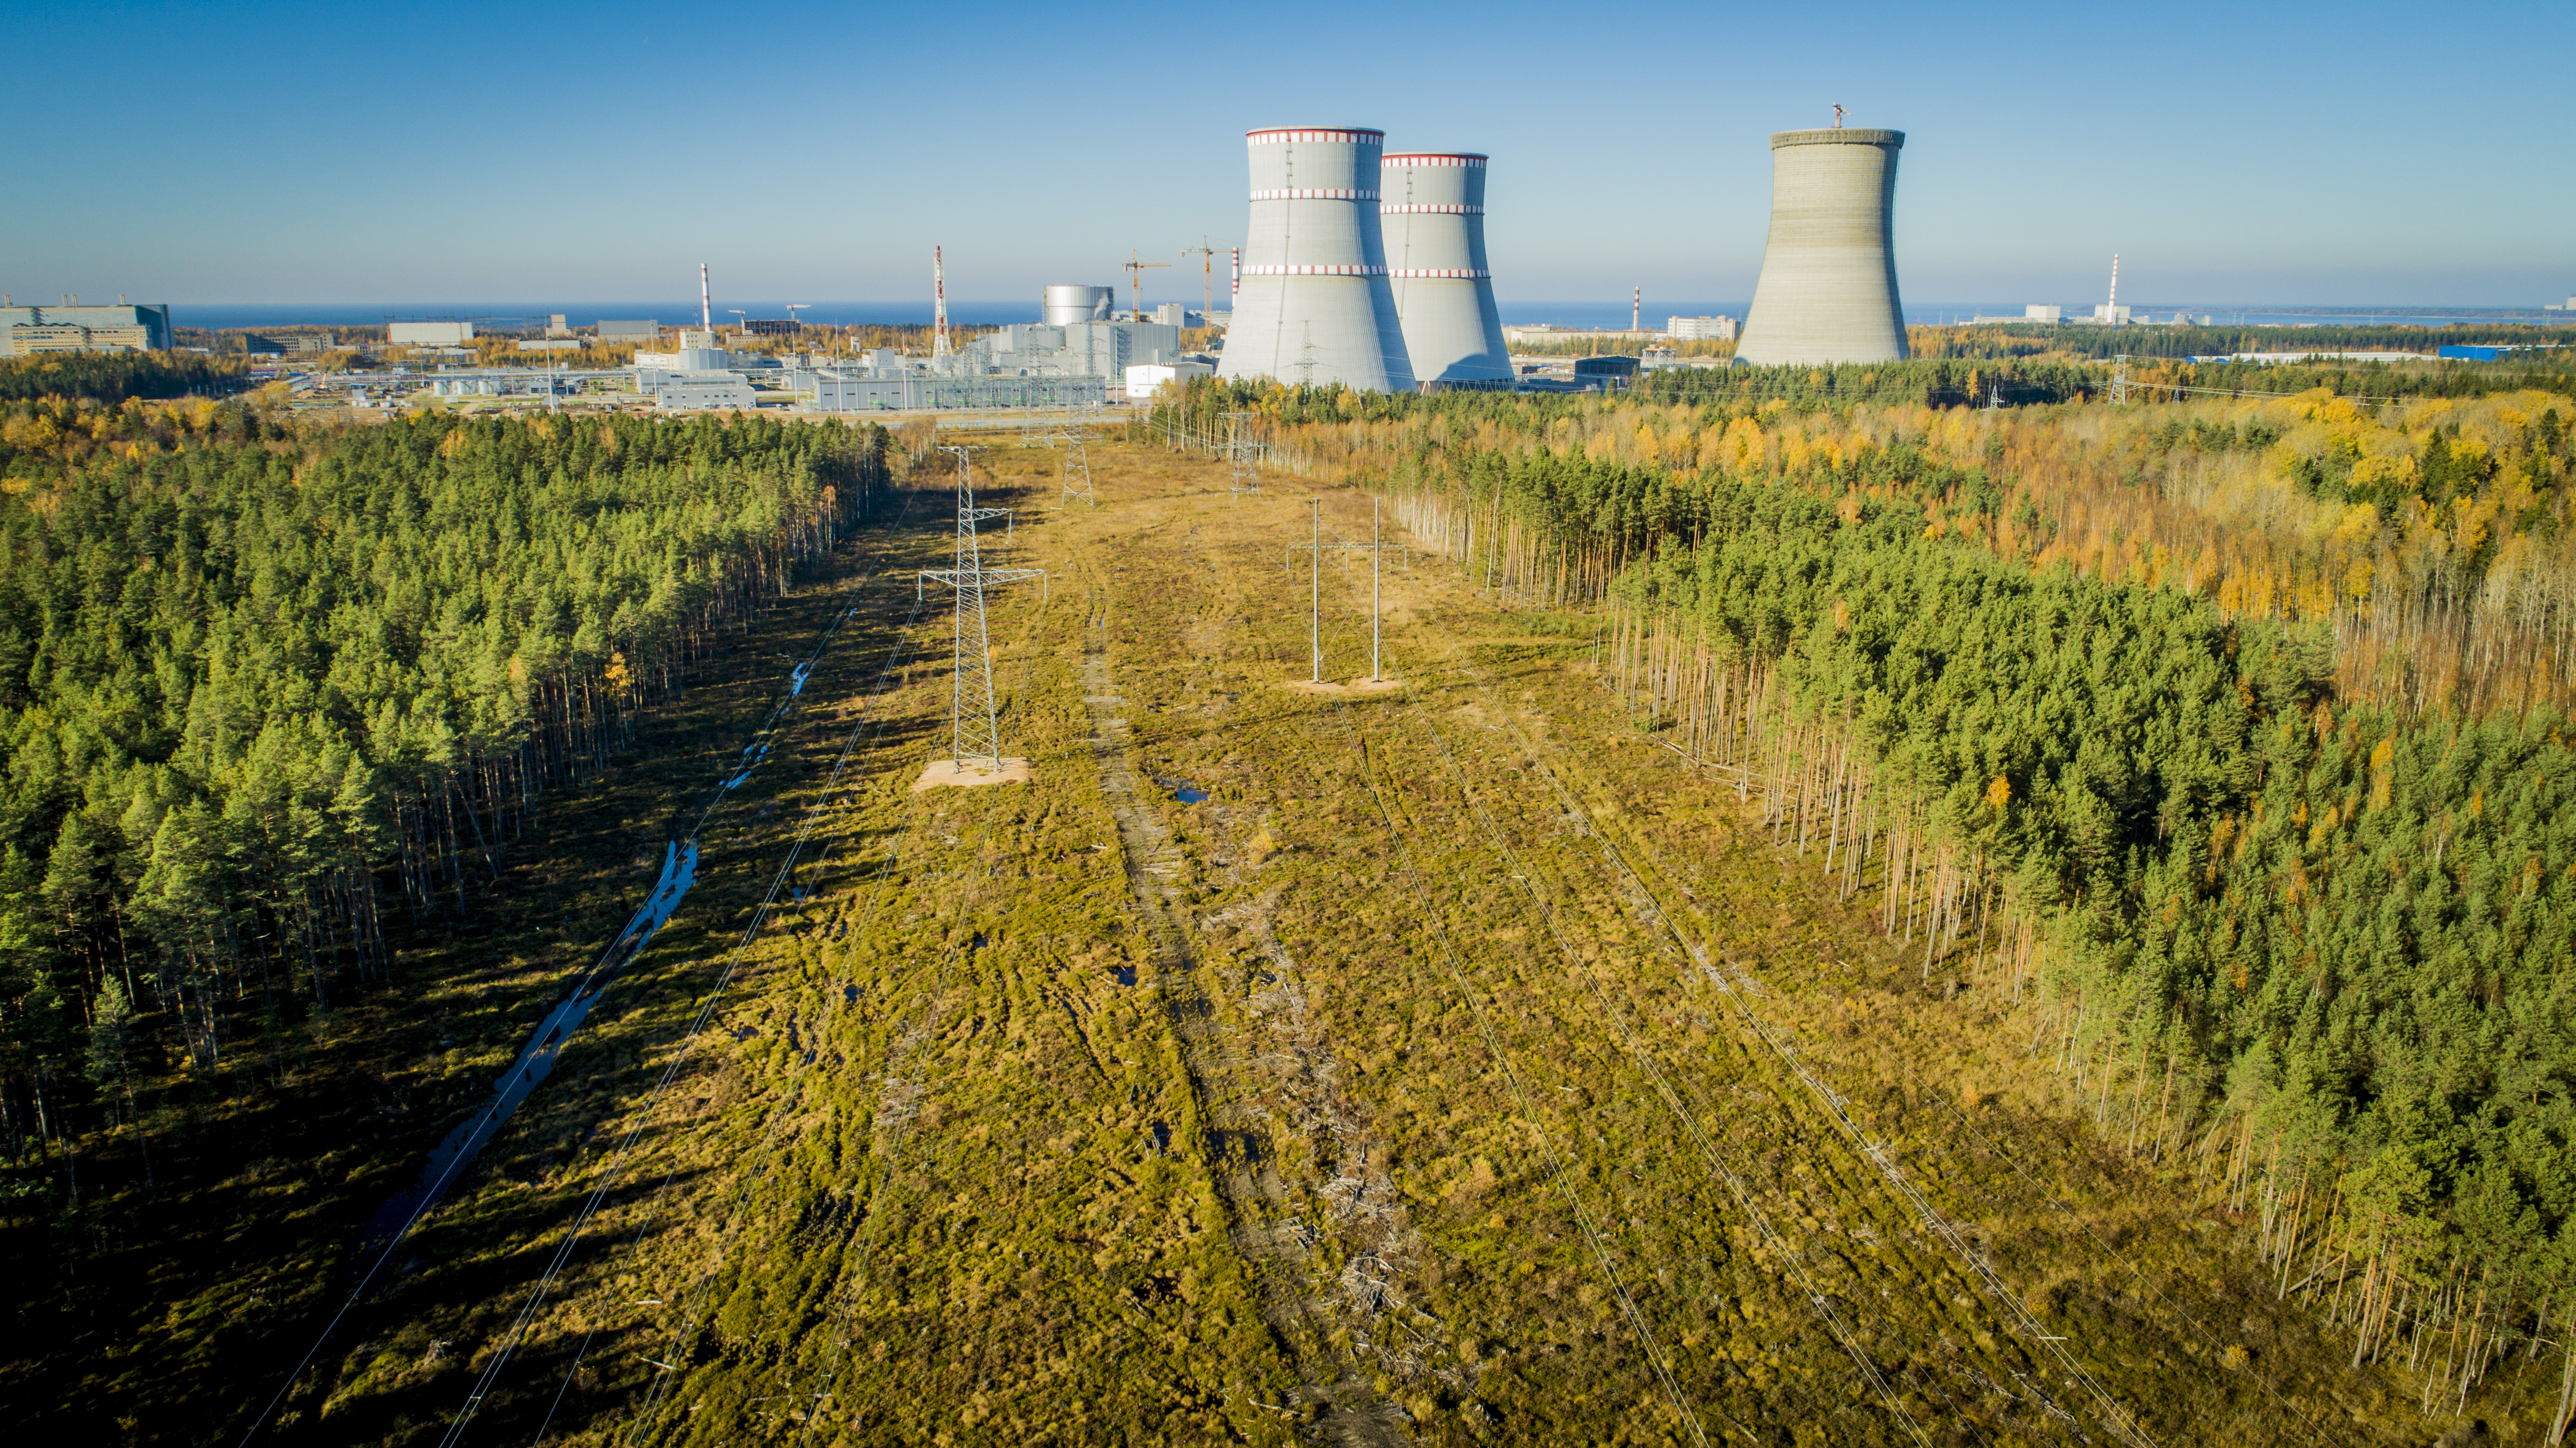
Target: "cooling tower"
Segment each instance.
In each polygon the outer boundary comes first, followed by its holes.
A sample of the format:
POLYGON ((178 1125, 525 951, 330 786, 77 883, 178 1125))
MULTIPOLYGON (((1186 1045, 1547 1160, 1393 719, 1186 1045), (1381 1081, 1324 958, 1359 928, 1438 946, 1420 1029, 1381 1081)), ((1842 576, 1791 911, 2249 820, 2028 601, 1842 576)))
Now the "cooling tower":
POLYGON ((1484 237, 1484 203, 1487 156, 1474 154, 1404 153, 1382 157, 1380 210, 1390 283, 1413 376, 1424 382, 1506 382, 1513 377, 1492 290, 1484 237))
POLYGON ((1060 284, 1045 286, 1042 296, 1042 324, 1058 326, 1111 318, 1114 305, 1114 289, 1110 287, 1060 284))
POLYGON ((1774 160, 1773 209, 1762 272, 1734 358, 1742 364, 1877 362, 1907 358, 1892 244, 1892 203, 1902 131, 1836 128, 1780 132, 1771 137, 1774 160))
POLYGON ((1383 133, 1377 130, 1282 128, 1248 132, 1251 191, 1241 287, 1218 373, 1228 379, 1271 378, 1288 384, 1341 385, 1364 391, 1410 391, 1414 385, 1382 248, 1378 204, 1383 133))

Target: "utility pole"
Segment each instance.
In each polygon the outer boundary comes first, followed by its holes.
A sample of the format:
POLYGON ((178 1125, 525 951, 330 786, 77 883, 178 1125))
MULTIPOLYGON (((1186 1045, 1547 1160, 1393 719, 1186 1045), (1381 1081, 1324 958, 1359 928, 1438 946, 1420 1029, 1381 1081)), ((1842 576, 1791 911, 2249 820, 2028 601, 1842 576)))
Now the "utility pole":
POLYGON ((1198 254, 1203 256, 1203 304, 1202 313, 1203 325, 1207 325, 1206 319, 1212 308, 1212 270, 1213 248, 1208 245, 1207 238, 1203 235, 1201 248, 1183 248, 1182 255, 1198 254))
POLYGON ((1002 767, 995 702, 993 697, 985 598, 986 587, 1046 576, 1043 569, 987 569, 981 564, 978 524, 992 517, 1010 517, 1010 509, 976 507, 971 482, 971 447, 942 446, 940 450, 958 456, 955 567, 944 570, 922 570, 917 581, 917 596, 931 581, 950 585, 956 597, 952 699, 953 767, 962 774, 970 760, 994 772, 1002 767))
POLYGON ((1141 322, 1141 270, 1165 267, 1172 265, 1165 263, 1142 263, 1136 250, 1131 248, 1131 261, 1121 265, 1131 273, 1131 320, 1141 322))
POLYGON ((1288 545, 1283 554, 1283 571, 1288 563, 1287 555, 1301 550, 1310 552, 1310 648, 1314 682, 1320 683, 1320 554, 1325 551, 1353 552, 1366 551, 1372 554, 1372 682, 1382 680, 1382 557, 1390 549, 1409 555, 1408 544, 1386 545, 1382 540, 1382 502, 1373 500, 1372 543, 1362 544, 1339 538, 1332 545, 1320 542, 1320 498, 1313 502, 1314 517, 1310 525, 1310 543, 1288 545))
POLYGON ((1319 621, 1320 613, 1320 498, 1311 500, 1313 533, 1310 545, 1310 660, 1313 670, 1313 682, 1321 683, 1320 670, 1321 659, 1319 621))

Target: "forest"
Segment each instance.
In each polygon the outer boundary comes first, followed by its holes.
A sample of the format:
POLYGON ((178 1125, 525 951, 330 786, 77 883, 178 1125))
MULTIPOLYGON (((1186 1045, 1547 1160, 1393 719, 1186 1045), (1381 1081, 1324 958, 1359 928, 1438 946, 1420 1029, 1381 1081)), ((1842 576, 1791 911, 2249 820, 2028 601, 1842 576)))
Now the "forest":
POLYGON ((189 396, 223 396, 246 387, 248 368, 242 360, 175 353, 103 354, 63 353, 0 360, 0 402, 33 402, 45 399, 77 399, 112 404, 128 399, 163 400, 189 396))
POLYGON ((9 404, 0 473, 0 1091, 12 1196, 78 1189, 76 1152, 86 1132, 142 1131, 176 1099, 257 1089, 263 1073, 233 1070, 347 996, 391 978, 390 937, 464 909, 470 881, 494 878, 535 800, 602 769, 638 713, 687 683, 693 663, 873 506, 887 480, 883 432, 756 422, 533 419, 456 424, 427 417, 338 431, 290 427, 255 402, 44 400, 9 404))
MULTIPOLYGON (((1992 982, 2024 1007, 2032 1054, 2061 1070, 2067 1102, 2157 1158, 2194 1152, 2227 1194, 2263 1205, 2266 1252, 2355 1335, 2354 1362, 2442 1338, 2465 1392, 2514 1324, 2530 1339, 2576 1311, 2570 962, 2576 959, 2576 757, 2564 735, 2576 673, 2576 554, 2568 519, 2570 406, 2550 391, 2356 400, 2320 388, 2284 397, 1941 410, 1820 369, 1803 395, 1675 399, 1434 397, 1332 410, 1329 400, 1198 383, 1176 409, 1265 411, 1276 456, 1375 489, 1500 596, 1598 632, 1604 682, 1680 752, 1762 794, 1774 825, 1855 887, 1865 862, 1887 868, 1883 926, 1923 951, 1923 968, 1992 982)), ((1879 369, 1926 393, 1958 363, 1879 369)))

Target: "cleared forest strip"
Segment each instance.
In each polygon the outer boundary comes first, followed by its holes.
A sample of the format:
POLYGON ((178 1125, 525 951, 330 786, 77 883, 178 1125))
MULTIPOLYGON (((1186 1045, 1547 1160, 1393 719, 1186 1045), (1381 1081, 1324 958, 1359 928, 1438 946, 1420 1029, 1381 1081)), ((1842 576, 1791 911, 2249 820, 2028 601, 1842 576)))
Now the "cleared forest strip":
POLYGON ((1307 1401, 1328 1405, 1318 1428, 1331 1441, 1365 1446, 1407 1444, 1402 1418, 1357 1376, 1347 1356, 1334 1351, 1332 1330, 1318 1320, 1309 1255, 1291 1214, 1292 1198, 1268 1161, 1266 1124, 1247 1109, 1240 1047, 1230 1047, 1192 945, 1192 924, 1183 905, 1186 863, 1158 818, 1145 807, 1128 754, 1128 723, 1113 679, 1105 637, 1109 617, 1125 600, 1096 583, 1092 588, 1098 622, 1085 638, 1081 679, 1093 726, 1092 749, 1102 791, 1115 817, 1128 883, 1151 937, 1150 982, 1178 1040, 1202 1125, 1197 1141, 1227 1199, 1234 1247, 1266 1285, 1267 1317, 1304 1378, 1307 1401))

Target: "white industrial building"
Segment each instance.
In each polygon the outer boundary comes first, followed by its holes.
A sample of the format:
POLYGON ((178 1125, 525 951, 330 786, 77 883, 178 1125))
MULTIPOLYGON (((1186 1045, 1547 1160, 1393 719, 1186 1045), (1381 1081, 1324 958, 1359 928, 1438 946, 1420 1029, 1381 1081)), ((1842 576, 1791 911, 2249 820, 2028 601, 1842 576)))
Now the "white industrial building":
POLYGON ((1737 320, 1730 315, 1689 317, 1673 316, 1668 318, 1667 335, 1673 340, 1700 340, 1733 341, 1737 335, 1737 320))
POLYGON ((1106 381, 1095 376, 933 374, 924 370, 860 368, 798 370, 787 374, 787 388, 815 410, 825 412, 1062 407, 1106 402, 1106 381))
POLYGON ((389 343, 396 346, 458 346, 470 341, 476 335, 472 321, 450 320, 429 321, 397 321, 389 323, 389 343))
POLYGON ((684 329, 678 333, 679 348, 669 352, 637 351, 631 364, 636 369, 696 372, 727 371, 777 364, 758 354, 738 352, 720 346, 716 332, 684 329))
POLYGON ((757 407, 757 397, 748 380, 739 373, 726 371, 665 370, 657 380, 659 384, 654 390, 657 408, 664 411, 673 411, 721 408, 750 410, 757 407))
POLYGON ((1215 375, 1216 367, 1209 363, 1185 360, 1168 364, 1154 363, 1131 365, 1125 369, 1125 394, 1130 401, 1150 400, 1163 384, 1190 378, 1215 375))

